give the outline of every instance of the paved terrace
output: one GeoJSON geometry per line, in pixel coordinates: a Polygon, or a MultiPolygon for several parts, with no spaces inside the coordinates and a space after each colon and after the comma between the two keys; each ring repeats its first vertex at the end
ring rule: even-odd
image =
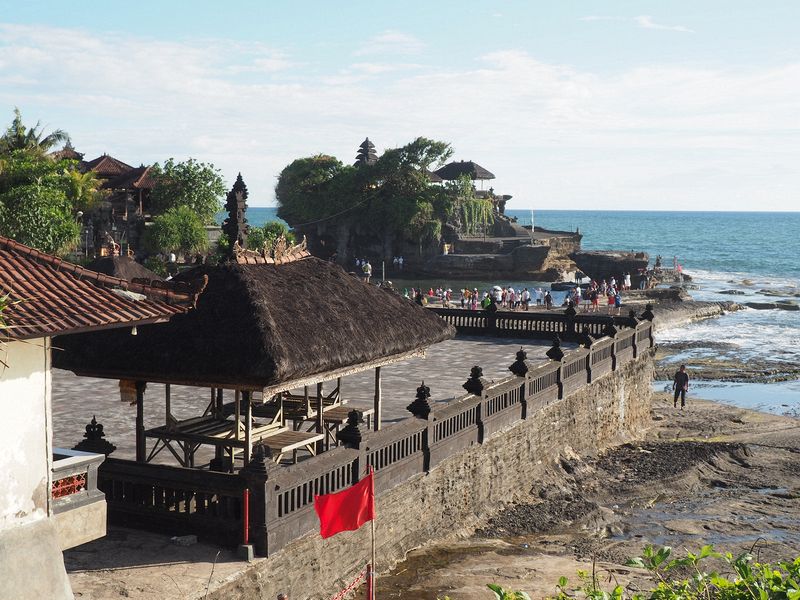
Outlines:
{"type": "MultiPolygon", "coordinates": [[[[533,362],[543,359],[550,343],[538,340],[458,336],[454,339],[431,346],[424,355],[382,368],[383,421],[385,426],[409,416],[406,407],[415,397],[416,388],[423,379],[431,389],[432,401],[441,402],[466,394],[461,385],[467,380],[472,365],[481,365],[485,377],[496,380],[509,375],[507,368],[514,360],[516,351],[523,346],[533,362]]],[[[118,381],[75,376],[69,371],[54,370],[52,387],[54,446],[70,448],[82,439],[85,426],[94,415],[103,424],[107,439],[118,447],[113,457],[135,460],[135,419],[136,407],[120,400],[118,381]]],[[[211,397],[209,389],[171,386],[172,412],[179,420],[201,415],[211,397]]],[[[343,378],[342,394],[352,406],[372,406],[374,389],[374,370],[343,378]]],[[[145,400],[145,428],[164,425],[164,385],[148,384],[145,400]]],[[[328,382],[325,389],[331,391],[336,382],[328,382]]],[[[575,346],[566,343],[561,346],[566,350],[575,346]]],[[[168,464],[176,464],[164,452],[168,464]]]]}

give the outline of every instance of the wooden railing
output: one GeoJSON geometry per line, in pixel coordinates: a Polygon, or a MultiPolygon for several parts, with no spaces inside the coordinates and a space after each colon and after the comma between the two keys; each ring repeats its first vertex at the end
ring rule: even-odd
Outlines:
{"type": "Polygon", "coordinates": [[[237,475],[107,458],[98,471],[98,487],[105,493],[110,521],[125,525],[134,525],[157,531],[168,531],[174,533],[191,533],[223,544],[232,545],[241,540],[243,492],[246,486],[244,480],[237,475]]]}
{"type": "MultiPolygon", "coordinates": [[[[100,469],[100,487],[107,495],[110,515],[120,521],[164,530],[189,532],[214,539],[218,543],[236,544],[242,529],[242,491],[250,489],[250,531],[257,553],[268,556],[319,525],[313,509],[314,496],[340,491],[357,482],[371,467],[375,472],[375,485],[378,495],[449,460],[458,460],[458,455],[523,419],[535,418],[541,409],[568,396],[607,373],[640,356],[653,346],[652,322],[644,321],[618,331],[614,338],[595,339],[589,347],[567,352],[560,361],[546,360],[528,363],[524,378],[513,375],[485,387],[479,395],[468,394],[432,408],[427,419],[411,417],[376,432],[363,432],[359,447],[338,447],[293,466],[278,466],[267,460],[263,472],[250,469],[236,475],[108,459],[100,469]]],[[[457,311],[460,319],[470,317],[468,311],[457,311]]]]}

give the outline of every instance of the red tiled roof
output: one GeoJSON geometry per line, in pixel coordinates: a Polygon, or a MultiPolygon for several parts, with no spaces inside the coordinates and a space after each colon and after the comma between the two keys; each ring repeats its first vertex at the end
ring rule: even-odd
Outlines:
{"type": "Polygon", "coordinates": [[[90,161],[86,161],[81,164],[81,168],[83,172],[94,171],[98,177],[106,179],[126,173],[133,169],[133,167],[113,157],[105,154],[90,161]]]}
{"type": "Polygon", "coordinates": [[[102,186],[109,189],[153,189],[154,183],[151,173],[151,167],[140,166],[122,174],[108,179],[102,186]]]}
{"type": "Polygon", "coordinates": [[[186,312],[193,306],[206,284],[192,285],[181,283],[136,280],[130,282],[86,269],[46,254],[4,237],[0,236],[0,295],[8,294],[9,304],[2,315],[7,328],[0,331],[0,339],[24,339],[167,321],[174,315],[186,312]]]}

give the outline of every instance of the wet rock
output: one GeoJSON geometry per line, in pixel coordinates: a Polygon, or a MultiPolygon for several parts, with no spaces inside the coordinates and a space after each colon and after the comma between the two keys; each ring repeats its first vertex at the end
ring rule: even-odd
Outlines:
{"type": "Polygon", "coordinates": [[[772,302],[748,302],[744,304],[750,308],[758,310],[772,310],[778,308],[776,303],[772,302]]]}
{"type": "Polygon", "coordinates": [[[796,300],[784,300],[776,302],[776,307],[781,310],[785,310],[796,311],[800,310],[800,306],[796,300]]]}
{"type": "Polygon", "coordinates": [[[730,289],[728,290],[722,290],[718,292],[719,294],[732,295],[745,295],[745,292],[741,290],[730,289]]]}

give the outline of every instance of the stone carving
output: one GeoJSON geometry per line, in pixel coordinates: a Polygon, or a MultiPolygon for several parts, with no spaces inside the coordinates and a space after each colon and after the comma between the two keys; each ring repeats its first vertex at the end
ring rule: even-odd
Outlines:
{"type": "Polygon", "coordinates": [[[431,411],[429,399],[431,395],[430,392],[430,388],[422,381],[421,386],[417,388],[416,397],[414,401],[407,406],[407,410],[412,413],[415,417],[427,419],[431,411]]]}
{"type": "Polygon", "coordinates": [[[482,368],[476,365],[472,367],[469,378],[462,386],[466,391],[472,394],[480,396],[489,383],[483,376],[482,368]]]}
{"type": "Polygon", "coordinates": [[[529,367],[527,363],[527,354],[522,348],[522,346],[518,352],[517,350],[515,362],[511,364],[508,368],[512,373],[520,377],[524,377],[528,371],[529,367]]]}
{"type": "Polygon", "coordinates": [[[353,409],[348,414],[347,423],[343,429],[336,434],[337,440],[342,443],[345,447],[359,449],[363,436],[358,424],[364,423],[363,412],[353,409]]]}
{"type": "Polygon", "coordinates": [[[546,356],[552,360],[556,361],[560,361],[564,358],[564,353],[561,349],[560,345],[561,341],[558,335],[555,335],[553,341],[553,346],[546,352],[546,356]]]}
{"type": "Polygon", "coordinates": [[[116,446],[104,439],[105,435],[102,424],[98,422],[93,414],[92,420],[85,427],[84,439],[72,448],[81,451],[99,454],[110,455],[116,448],[116,446]]]}

